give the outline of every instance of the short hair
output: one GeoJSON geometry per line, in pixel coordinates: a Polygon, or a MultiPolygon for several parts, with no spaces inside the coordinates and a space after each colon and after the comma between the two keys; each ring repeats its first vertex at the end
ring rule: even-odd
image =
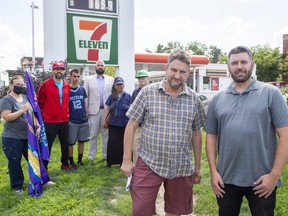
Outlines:
{"type": "Polygon", "coordinates": [[[190,69],[190,67],[191,59],[189,54],[185,51],[180,49],[178,49],[174,51],[169,55],[168,60],[168,65],[170,65],[172,61],[177,60],[178,60],[187,64],[190,69]]]}
{"type": "Polygon", "coordinates": [[[250,59],[253,60],[252,53],[250,49],[248,47],[244,46],[238,46],[234,48],[229,52],[228,57],[229,60],[231,58],[229,57],[233,54],[246,53],[247,53],[250,59]]]}
{"type": "Polygon", "coordinates": [[[78,69],[73,69],[70,71],[70,75],[71,77],[73,73],[78,73],[76,74],[80,73],[78,69]]]}
{"type": "Polygon", "coordinates": [[[14,75],[10,80],[9,82],[11,86],[12,85],[13,85],[14,80],[21,79],[24,81],[24,78],[22,76],[18,75],[14,75]]]}

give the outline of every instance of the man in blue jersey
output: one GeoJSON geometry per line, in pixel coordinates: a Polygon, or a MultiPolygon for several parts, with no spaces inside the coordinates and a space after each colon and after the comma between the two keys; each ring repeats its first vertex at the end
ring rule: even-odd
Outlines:
{"type": "Polygon", "coordinates": [[[78,139],[78,160],[77,164],[82,167],[84,164],[82,160],[84,148],[84,142],[89,140],[89,125],[87,116],[86,111],[86,101],[87,95],[84,87],[79,85],[80,72],[76,69],[72,69],[70,73],[70,97],[69,108],[70,112],[69,127],[69,158],[70,164],[73,169],[77,169],[77,165],[74,163],[73,156],[73,146],[78,139]]]}

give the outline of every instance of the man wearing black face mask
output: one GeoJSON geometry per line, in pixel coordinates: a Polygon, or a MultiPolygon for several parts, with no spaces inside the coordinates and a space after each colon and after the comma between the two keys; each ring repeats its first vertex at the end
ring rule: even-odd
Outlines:
{"type": "MultiPolygon", "coordinates": [[[[37,94],[38,103],[41,110],[44,121],[50,154],[51,154],[52,145],[57,135],[58,135],[60,141],[61,149],[61,170],[71,171],[68,162],[69,126],[69,107],[70,87],[68,82],[63,79],[65,72],[65,67],[64,63],[60,62],[55,62],[52,66],[53,76],[49,79],[43,82],[40,87],[37,94]]],[[[48,161],[43,161],[45,168],[48,169],[48,161]]]]}
{"type": "Polygon", "coordinates": [[[91,76],[87,77],[84,83],[84,87],[87,93],[88,105],[87,109],[86,109],[88,116],[90,131],[90,141],[89,148],[88,159],[92,161],[96,159],[95,158],[97,153],[98,140],[98,136],[101,132],[102,140],[102,157],[106,161],[107,153],[108,129],[106,129],[101,126],[104,119],[104,109],[105,103],[109,95],[110,95],[114,80],[111,76],[104,75],[105,71],[105,65],[103,61],[100,60],[96,62],[96,74],[91,76]]]}

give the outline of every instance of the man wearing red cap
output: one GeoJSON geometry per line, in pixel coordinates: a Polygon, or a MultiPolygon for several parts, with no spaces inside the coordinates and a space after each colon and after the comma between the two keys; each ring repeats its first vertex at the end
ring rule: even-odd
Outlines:
{"type": "MultiPolygon", "coordinates": [[[[63,62],[54,62],[52,66],[52,70],[53,76],[41,84],[37,94],[38,103],[41,110],[44,121],[50,154],[51,154],[52,145],[57,135],[58,135],[60,141],[61,149],[61,169],[68,171],[71,171],[68,163],[69,125],[69,107],[70,87],[68,82],[63,79],[65,72],[65,66],[63,62]]],[[[48,161],[44,160],[43,162],[46,169],[48,169],[48,161]]]]}

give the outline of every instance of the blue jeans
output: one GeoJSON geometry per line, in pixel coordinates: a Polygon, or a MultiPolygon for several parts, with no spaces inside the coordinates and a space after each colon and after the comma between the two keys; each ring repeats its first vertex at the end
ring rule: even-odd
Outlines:
{"type": "Polygon", "coordinates": [[[229,184],[225,184],[225,188],[224,189],[225,193],[223,198],[217,198],[219,209],[219,216],[237,216],[239,215],[243,198],[245,196],[248,201],[248,203],[252,216],[274,216],[274,210],[276,206],[276,194],[277,186],[273,192],[270,196],[266,198],[262,197],[261,198],[257,195],[254,194],[253,187],[241,187],[229,184]]]}
{"type": "Polygon", "coordinates": [[[25,158],[27,162],[28,158],[28,148],[27,139],[16,139],[14,138],[2,137],[2,140],[3,150],[8,160],[8,166],[10,181],[11,188],[15,190],[21,189],[23,188],[24,178],[23,171],[21,165],[22,153],[25,158]]]}

